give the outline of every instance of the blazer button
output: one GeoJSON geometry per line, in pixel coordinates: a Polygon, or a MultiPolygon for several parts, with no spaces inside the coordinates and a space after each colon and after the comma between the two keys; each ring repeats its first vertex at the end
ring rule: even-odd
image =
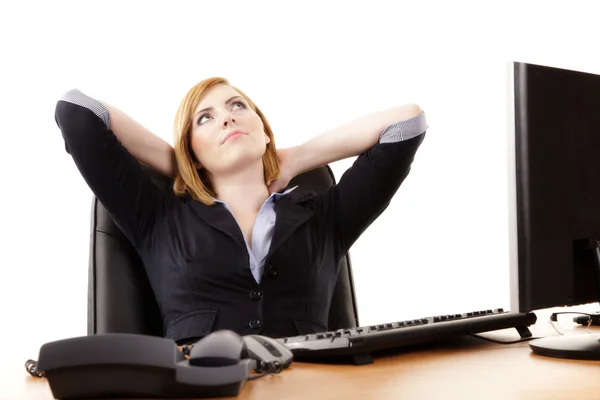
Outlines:
{"type": "Polygon", "coordinates": [[[276,277],[278,274],[278,267],[272,265],[268,267],[267,274],[272,277],[276,277]]]}
{"type": "Polygon", "coordinates": [[[263,293],[260,291],[252,290],[250,293],[250,298],[254,300],[259,300],[263,298],[263,293]]]}
{"type": "Polygon", "coordinates": [[[258,329],[262,327],[262,323],[258,320],[253,320],[249,322],[249,326],[254,329],[258,329]]]}

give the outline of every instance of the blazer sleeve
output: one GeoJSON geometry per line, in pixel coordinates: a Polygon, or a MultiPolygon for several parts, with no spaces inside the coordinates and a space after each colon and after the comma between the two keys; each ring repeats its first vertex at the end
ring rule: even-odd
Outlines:
{"type": "Polygon", "coordinates": [[[329,215],[334,226],[334,240],[337,255],[344,255],[360,236],[380,215],[387,207],[410,171],[416,153],[424,138],[427,127],[424,112],[417,117],[391,125],[381,134],[379,142],[371,148],[359,155],[353,164],[342,176],[338,183],[325,193],[321,200],[323,208],[329,215]]]}
{"type": "Polygon", "coordinates": [[[66,92],[58,101],[55,110],[55,120],[62,134],[66,150],[72,157],[83,178],[93,192],[134,246],[140,246],[148,233],[160,218],[164,216],[168,193],[155,185],[146,174],[139,163],[125,148],[110,129],[110,115],[108,109],[100,102],[75,89],[66,92]]]}

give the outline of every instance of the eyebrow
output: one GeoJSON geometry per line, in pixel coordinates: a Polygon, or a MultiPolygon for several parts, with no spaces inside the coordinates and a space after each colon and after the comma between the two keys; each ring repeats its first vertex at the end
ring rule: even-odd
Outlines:
{"type": "MultiPolygon", "coordinates": [[[[203,112],[214,109],[212,108],[214,107],[208,107],[201,110],[200,110],[194,114],[193,119],[195,119],[197,115],[203,112]]],[[[242,97],[238,95],[232,97],[225,102],[227,105],[237,99],[242,99],[242,97]]]]}

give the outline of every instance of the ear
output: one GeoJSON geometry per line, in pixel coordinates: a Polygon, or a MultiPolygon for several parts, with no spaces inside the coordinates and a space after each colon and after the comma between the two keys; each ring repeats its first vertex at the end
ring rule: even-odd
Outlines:
{"type": "Polygon", "coordinates": [[[271,141],[268,135],[266,133],[265,136],[265,143],[267,144],[271,142],[271,141]]]}

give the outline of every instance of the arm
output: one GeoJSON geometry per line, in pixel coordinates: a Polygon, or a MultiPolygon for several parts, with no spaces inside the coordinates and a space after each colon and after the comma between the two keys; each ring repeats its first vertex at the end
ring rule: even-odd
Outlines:
{"type": "Polygon", "coordinates": [[[140,162],[168,177],[175,178],[177,167],[174,150],[171,145],[144,127],[128,115],[114,106],[102,101],[101,102],[108,111],[110,115],[110,127],[117,138],[130,153],[134,157],[140,162]]]}
{"type": "MultiPolygon", "coordinates": [[[[389,126],[400,121],[408,120],[421,114],[422,110],[416,105],[410,104],[403,106],[397,107],[370,114],[345,124],[337,128],[322,134],[301,145],[288,149],[292,161],[293,177],[312,169],[363,153],[379,142],[383,131],[389,126]]],[[[383,142],[390,141],[385,136],[383,142]]]]}
{"type": "Polygon", "coordinates": [[[422,142],[427,126],[425,115],[419,107],[413,104],[401,107],[387,110],[367,116],[317,137],[293,150],[294,163],[299,173],[354,155],[360,154],[353,164],[343,175],[336,185],[321,195],[321,211],[331,223],[338,255],[343,255],[366,229],[387,207],[409,172],[417,150],[422,142]]]}
{"type": "Polygon", "coordinates": [[[143,171],[139,163],[127,150],[111,130],[112,116],[109,111],[101,102],[89,97],[77,90],[70,90],[62,96],[56,104],[55,119],[64,139],[67,152],[71,155],[82,176],[94,194],[107,210],[135,247],[139,246],[151,228],[165,213],[167,194],[158,188],[143,171]]]}

